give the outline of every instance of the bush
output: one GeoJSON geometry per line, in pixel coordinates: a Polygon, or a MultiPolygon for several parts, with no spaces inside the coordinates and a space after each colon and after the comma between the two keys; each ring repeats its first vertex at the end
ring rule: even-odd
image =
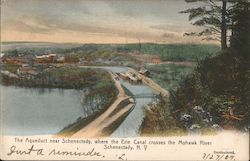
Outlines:
{"type": "Polygon", "coordinates": [[[250,58],[243,55],[245,54],[229,52],[224,52],[217,56],[212,58],[207,58],[199,62],[197,67],[192,74],[188,75],[181,81],[177,90],[170,93],[170,102],[162,101],[157,105],[149,110],[146,110],[145,118],[143,122],[141,130],[143,134],[153,134],[160,135],[167,133],[173,129],[178,129],[176,133],[183,131],[190,131],[194,130],[194,127],[198,128],[202,134],[210,133],[215,130],[223,128],[225,129],[244,130],[248,130],[250,125],[249,120],[250,114],[249,110],[250,106],[250,58]]]}
{"type": "Polygon", "coordinates": [[[246,58],[244,59],[241,55],[232,53],[224,53],[216,57],[208,59],[208,58],[201,62],[199,64],[194,74],[187,77],[182,83],[176,92],[171,98],[171,104],[174,108],[174,111],[178,111],[175,115],[175,119],[180,119],[180,115],[183,113],[187,113],[194,117],[193,118],[192,123],[197,123],[201,121],[194,116],[194,112],[193,108],[196,106],[200,106],[210,113],[213,117],[213,123],[216,123],[225,128],[233,129],[237,129],[241,130],[249,126],[248,117],[249,119],[249,83],[250,79],[249,74],[250,67],[248,62],[246,58]]]}

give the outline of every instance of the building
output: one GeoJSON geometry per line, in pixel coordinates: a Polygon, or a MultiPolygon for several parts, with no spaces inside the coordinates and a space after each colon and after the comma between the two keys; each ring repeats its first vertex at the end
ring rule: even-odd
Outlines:
{"type": "Polygon", "coordinates": [[[161,63],[161,60],[159,56],[153,56],[151,61],[153,64],[157,64],[161,63]]]}
{"type": "Polygon", "coordinates": [[[144,68],[140,69],[139,73],[147,77],[150,77],[150,72],[146,69],[142,69],[144,68]]]}
{"type": "Polygon", "coordinates": [[[48,54],[48,57],[56,57],[58,55],[54,54],[48,54]]]}
{"type": "Polygon", "coordinates": [[[134,74],[129,72],[125,72],[127,73],[120,73],[118,74],[122,77],[121,78],[128,81],[132,84],[138,84],[142,83],[142,79],[138,77],[134,74]]]}
{"type": "Polygon", "coordinates": [[[56,56],[58,55],[55,54],[49,54],[45,55],[40,55],[36,56],[36,61],[35,59],[36,63],[52,63],[56,60],[56,56]]]}

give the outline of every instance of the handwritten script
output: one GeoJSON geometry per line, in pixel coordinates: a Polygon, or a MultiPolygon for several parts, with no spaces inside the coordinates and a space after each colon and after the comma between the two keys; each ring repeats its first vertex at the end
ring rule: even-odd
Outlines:
{"type": "Polygon", "coordinates": [[[91,150],[84,151],[80,151],[78,147],[75,151],[69,151],[63,150],[65,151],[54,149],[46,151],[44,148],[36,148],[33,144],[30,148],[24,149],[19,149],[14,145],[12,146],[11,146],[8,153],[7,154],[8,156],[15,155],[33,155],[42,156],[46,154],[50,156],[54,155],[55,156],[77,156],[100,157],[106,157],[100,153],[96,151],[95,148],[89,149],[91,150]]]}

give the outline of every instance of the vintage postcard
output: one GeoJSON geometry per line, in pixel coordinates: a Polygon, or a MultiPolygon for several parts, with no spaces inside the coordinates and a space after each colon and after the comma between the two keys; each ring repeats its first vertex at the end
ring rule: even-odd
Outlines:
{"type": "Polygon", "coordinates": [[[0,160],[7,160],[158,160],[239,161],[249,161],[250,90],[250,0],[244,0],[1,0],[0,11],[0,113],[0,160]]]}

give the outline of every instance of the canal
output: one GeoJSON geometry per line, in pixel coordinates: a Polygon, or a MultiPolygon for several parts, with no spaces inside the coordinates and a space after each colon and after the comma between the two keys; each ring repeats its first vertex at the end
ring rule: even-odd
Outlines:
{"type": "MultiPolygon", "coordinates": [[[[153,98],[135,98],[135,100],[136,104],[134,108],[129,114],[126,118],[116,130],[112,133],[111,137],[134,137],[139,136],[139,129],[143,120],[144,116],[144,106],[149,103],[153,101],[153,98]]],[[[120,79],[121,84],[127,88],[133,95],[138,95],[146,93],[149,94],[153,94],[153,90],[149,87],[147,85],[141,84],[136,84],[138,85],[133,84],[133,85],[127,82],[120,79]]],[[[120,72],[124,72],[128,70],[128,68],[124,67],[104,67],[106,70],[117,73],[120,72]]]]}
{"type": "MultiPolygon", "coordinates": [[[[83,95],[83,91],[64,89],[49,89],[27,88],[0,85],[1,109],[1,122],[3,126],[3,135],[48,135],[55,134],[68,125],[76,121],[77,118],[86,116],[82,108],[81,99],[83,95]]],[[[144,105],[152,102],[152,98],[135,98],[136,105],[119,127],[112,133],[111,137],[134,137],[139,135],[139,129],[144,116],[144,105]]],[[[121,84],[127,88],[133,95],[138,95],[146,93],[150,94],[153,93],[152,89],[147,86],[142,84],[134,85],[120,79],[121,84]]],[[[128,68],[124,67],[100,67],[106,70],[117,73],[127,71],[128,68]]]]}

